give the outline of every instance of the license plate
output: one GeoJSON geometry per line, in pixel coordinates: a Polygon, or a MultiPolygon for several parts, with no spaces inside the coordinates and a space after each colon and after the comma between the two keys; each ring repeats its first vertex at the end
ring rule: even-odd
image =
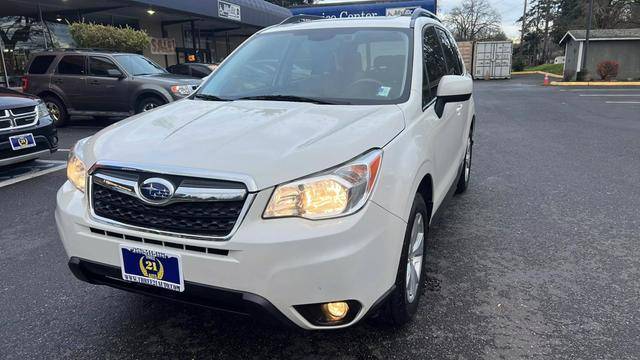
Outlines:
{"type": "Polygon", "coordinates": [[[9,137],[10,143],[13,151],[18,150],[29,148],[36,146],[36,143],[33,134],[29,133],[30,134],[25,134],[13,136],[9,137]]]}
{"type": "Polygon", "coordinates": [[[124,245],[120,245],[122,279],[129,281],[144,284],[180,292],[184,291],[184,285],[180,255],[169,253],[162,251],[124,245]]]}

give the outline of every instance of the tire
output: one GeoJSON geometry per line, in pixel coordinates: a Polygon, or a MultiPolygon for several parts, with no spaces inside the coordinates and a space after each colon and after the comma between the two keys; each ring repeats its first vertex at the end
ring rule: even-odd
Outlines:
{"type": "Polygon", "coordinates": [[[46,105],[49,111],[51,117],[54,121],[54,125],[57,127],[62,127],[66,125],[69,119],[66,107],[62,101],[58,98],[54,96],[49,95],[42,98],[46,105]]]}
{"type": "Polygon", "coordinates": [[[382,308],[380,314],[382,319],[394,326],[400,326],[409,322],[416,314],[421,296],[424,291],[425,284],[425,280],[426,244],[428,234],[429,220],[429,216],[425,202],[420,194],[416,194],[413,203],[404,239],[401,257],[396,276],[395,288],[382,308]],[[417,276],[407,278],[407,274],[410,274],[411,269],[418,273],[417,276]],[[413,257],[409,256],[410,248],[414,248],[413,257]],[[418,233],[422,230],[421,242],[418,233]]]}
{"type": "Polygon", "coordinates": [[[138,101],[136,108],[136,114],[148,111],[160,106],[164,105],[166,102],[163,100],[155,96],[147,96],[138,101]]]}
{"type": "Polygon", "coordinates": [[[467,189],[469,185],[471,170],[472,157],[473,151],[473,126],[469,132],[469,136],[467,140],[465,155],[463,159],[461,172],[458,180],[456,189],[455,193],[458,194],[464,193],[467,189]]]}

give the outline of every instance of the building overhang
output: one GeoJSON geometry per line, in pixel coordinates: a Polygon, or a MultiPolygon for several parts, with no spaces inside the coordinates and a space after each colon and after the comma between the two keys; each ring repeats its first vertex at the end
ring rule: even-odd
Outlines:
{"type": "Polygon", "coordinates": [[[260,28],[272,25],[280,22],[292,14],[289,10],[267,2],[263,0],[113,0],[92,0],[72,1],[50,0],[2,0],[0,4],[0,16],[23,16],[38,17],[42,11],[43,16],[72,15],[78,17],[84,15],[97,13],[136,18],[148,17],[160,21],[196,21],[201,20],[210,24],[220,24],[227,27],[231,24],[260,28]],[[226,8],[237,10],[237,14],[229,14],[221,9],[226,8]],[[153,10],[153,14],[148,14],[148,10],[153,10]]]}

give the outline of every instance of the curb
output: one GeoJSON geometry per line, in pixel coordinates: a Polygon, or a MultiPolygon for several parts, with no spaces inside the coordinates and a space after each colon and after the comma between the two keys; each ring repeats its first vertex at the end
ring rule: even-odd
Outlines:
{"type": "Polygon", "coordinates": [[[624,86],[640,86],[640,81],[628,82],[576,82],[578,81],[570,82],[564,82],[552,81],[549,85],[556,86],[619,86],[617,87],[624,86]]]}
{"type": "Polygon", "coordinates": [[[546,75],[550,77],[557,78],[564,78],[562,77],[564,76],[551,73],[540,71],[520,71],[516,72],[512,72],[512,75],[528,75],[535,74],[546,75]]]}

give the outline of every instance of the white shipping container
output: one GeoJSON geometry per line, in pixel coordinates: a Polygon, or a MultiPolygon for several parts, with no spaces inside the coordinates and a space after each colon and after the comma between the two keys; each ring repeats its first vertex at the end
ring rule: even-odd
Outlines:
{"type": "Polygon", "coordinates": [[[502,79],[511,77],[512,55],[512,43],[509,41],[490,41],[488,42],[476,42],[474,48],[474,56],[473,77],[476,79],[502,79]]]}

